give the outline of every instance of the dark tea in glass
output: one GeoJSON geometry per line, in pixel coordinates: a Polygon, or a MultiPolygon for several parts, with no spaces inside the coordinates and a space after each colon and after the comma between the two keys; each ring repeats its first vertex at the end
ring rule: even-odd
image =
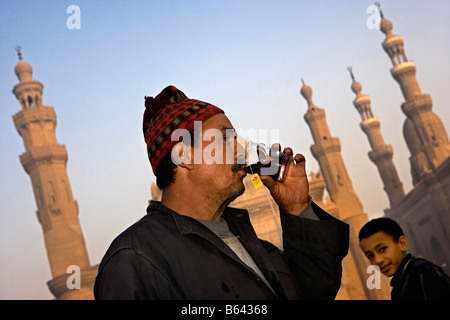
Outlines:
{"type": "Polygon", "coordinates": [[[264,145],[252,142],[248,142],[246,149],[246,162],[245,171],[250,174],[267,175],[271,176],[274,180],[282,182],[285,180],[290,158],[291,156],[279,150],[273,148],[271,149],[264,145]]]}

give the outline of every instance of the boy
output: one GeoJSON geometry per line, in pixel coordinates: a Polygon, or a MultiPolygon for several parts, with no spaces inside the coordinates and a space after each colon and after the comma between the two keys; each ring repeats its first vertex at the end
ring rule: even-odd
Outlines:
{"type": "Polygon", "coordinates": [[[370,221],[363,226],[359,233],[360,247],[372,265],[377,265],[385,276],[392,277],[391,282],[392,289],[391,296],[392,300],[414,300],[450,299],[450,278],[445,274],[441,268],[426,260],[421,258],[415,258],[411,254],[407,254],[408,241],[399,225],[394,220],[387,218],[378,218],[370,221]]]}

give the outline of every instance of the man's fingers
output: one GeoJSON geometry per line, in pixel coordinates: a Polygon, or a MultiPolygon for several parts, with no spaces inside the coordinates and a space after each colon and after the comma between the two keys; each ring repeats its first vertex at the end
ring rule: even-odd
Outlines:
{"type": "MultiPolygon", "coordinates": [[[[293,157],[294,163],[297,164],[304,164],[306,160],[304,156],[301,154],[296,154],[294,158],[293,153],[293,152],[292,148],[288,147],[287,147],[283,149],[283,151],[284,153],[292,157],[293,157]]],[[[281,145],[278,143],[273,143],[271,147],[271,155],[272,153],[272,152],[281,151],[281,145]]]]}
{"type": "Polygon", "coordinates": [[[306,161],[305,157],[301,154],[296,154],[294,158],[296,164],[303,163],[307,162],[306,161]]]}
{"type": "Polygon", "coordinates": [[[286,148],[282,151],[290,156],[294,155],[293,154],[293,150],[289,147],[286,148]]]}
{"type": "Polygon", "coordinates": [[[274,187],[276,183],[270,176],[262,175],[261,174],[260,178],[264,185],[270,190],[272,190],[274,187]]]}
{"type": "Polygon", "coordinates": [[[270,151],[270,155],[275,154],[276,154],[281,151],[281,145],[279,143],[275,143],[271,145],[270,151]]]}

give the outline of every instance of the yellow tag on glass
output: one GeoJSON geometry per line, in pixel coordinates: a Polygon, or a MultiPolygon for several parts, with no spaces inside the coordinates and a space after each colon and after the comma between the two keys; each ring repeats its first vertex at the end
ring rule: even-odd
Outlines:
{"type": "Polygon", "coordinates": [[[251,178],[251,181],[256,189],[257,189],[263,185],[263,184],[258,174],[256,173],[252,175],[251,174],[250,180],[251,178]]]}

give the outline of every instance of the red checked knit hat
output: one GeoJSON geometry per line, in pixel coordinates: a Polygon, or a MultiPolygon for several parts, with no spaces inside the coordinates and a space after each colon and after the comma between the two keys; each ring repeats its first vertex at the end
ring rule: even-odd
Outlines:
{"type": "Polygon", "coordinates": [[[144,137],[147,147],[148,156],[154,173],[156,173],[158,166],[164,158],[172,149],[178,141],[171,141],[171,134],[175,129],[182,128],[191,131],[194,129],[194,121],[203,121],[218,113],[225,113],[221,109],[208,103],[193,99],[188,99],[185,94],[173,86],[168,86],[159,94],[154,98],[145,96],[145,110],[143,118],[143,131],[144,137]]]}

